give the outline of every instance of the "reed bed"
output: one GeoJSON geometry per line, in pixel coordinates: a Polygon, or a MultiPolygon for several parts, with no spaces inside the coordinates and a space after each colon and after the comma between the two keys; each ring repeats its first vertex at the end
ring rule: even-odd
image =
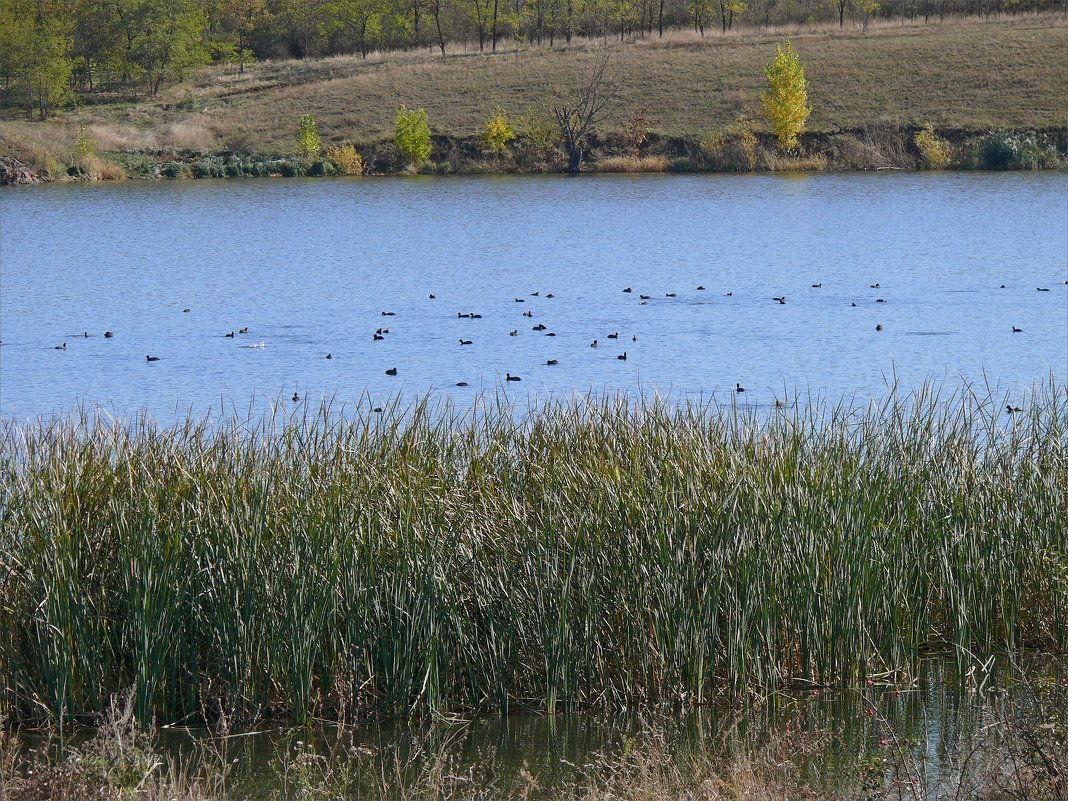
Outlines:
{"type": "Polygon", "coordinates": [[[94,414],[0,426],[0,715],[16,722],[93,718],[131,686],[138,719],[160,723],[200,720],[246,726],[266,718],[359,720],[596,705],[700,704],[717,694],[761,691],[786,684],[853,686],[878,673],[907,681],[923,651],[953,648],[961,662],[1031,646],[1062,651],[1068,642],[1068,392],[1054,380],[1035,389],[1024,411],[1007,416],[1001,403],[966,389],[944,398],[928,387],[866,408],[801,402],[762,413],[737,406],[698,406],[610,397],[551,402],[522,414],[501,398],[484,398],[463,410],[433,399],[339,412],[328,404],[251,423],[194,421],[164,429],[145,419],[123,425],[94,414]]]}

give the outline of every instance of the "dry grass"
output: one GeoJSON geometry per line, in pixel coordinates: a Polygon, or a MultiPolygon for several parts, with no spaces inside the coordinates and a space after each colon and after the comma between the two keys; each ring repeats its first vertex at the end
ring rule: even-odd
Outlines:
{"type": "Polygon", "coordinates": [[[666,172],[668,167],[668,159],[664,156],[647,156],[643,157],[631,156],[619,156],[600,159],[593,165],[597,172],[618,173],[645,173],[666,172]]]}
{"type": "MultiPolygon", "coordinates": [[[[692,136],[729,125],[740,113],[759,117],[758,94],[764,86],[762,68],[781,39],[790,36],[803,61],[810,84],[810,131],[830,131],[880,126],[905,126],[967,129],[1064,127],[1064,86],[1068,84],[1068,26],[1062,14],[983,21],[973,19],[926,25],[878,24],[867,30],[818,26],[767,32],[749,29],[701,38],[687,30],[621,44],[609,42],[625,102],[604,127],[618,132],[635,108],[644,108],[658,120],[659,135],[692,136]]],[[[556,93],[574,85],[600,42],[569,47],[500,50],[497,54],[453,51],[445,58],[421,52],[374,54],[366,60],[353,56],[310,61],[261,62],[239,73],[230,68],[208,69],[149,103],[87,107],[44,124],[12,119],[0,123],[0,139],[40,142],[52,154],[70,149],[79,123],[84,121],[98,141],[98,151],[171,147],[208,149],[224,145],[236,135],[250,148],[293,151],[300,114],[314,113],[325,143],[366,143],[390,137],[397,106],[426,109],[435,132],[456,136],[477,134],[491,109],[500,106],[513,119],[522,119],[528,107],[543,107],[556,93]]]]}

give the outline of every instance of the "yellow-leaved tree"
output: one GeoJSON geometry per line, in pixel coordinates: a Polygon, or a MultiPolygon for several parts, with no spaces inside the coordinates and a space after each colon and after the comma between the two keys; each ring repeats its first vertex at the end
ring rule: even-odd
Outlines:
{"type": "Polygon", "coordinates": [[[764,67],[769,86],[760,96],[768,120],[782,150],[793,150],[798,145],[797,137],[803,130],[811,109],[807,104],[807,84],[803,68],[791,44],[788,40],[784,47],[778,44],[776,57],[764,67]]]}

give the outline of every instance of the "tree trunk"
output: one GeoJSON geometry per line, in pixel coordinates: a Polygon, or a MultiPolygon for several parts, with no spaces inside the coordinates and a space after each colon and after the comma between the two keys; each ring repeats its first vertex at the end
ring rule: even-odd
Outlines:
{"type": "Polygon", "coordinates": [[[658,23],[659,37],[662,38],[664,31],[664,4],[665,0],[660,0],[659,5],[658,23]]]}
{"type": "Polygon", "coordinates": [[[495,52],[497,48],[498,30],[497,31],[498,8],[498,4],[499,0],[494,0],[493,5],[492,24],[491,28],[492,46],[492,51],[495,52]]]}

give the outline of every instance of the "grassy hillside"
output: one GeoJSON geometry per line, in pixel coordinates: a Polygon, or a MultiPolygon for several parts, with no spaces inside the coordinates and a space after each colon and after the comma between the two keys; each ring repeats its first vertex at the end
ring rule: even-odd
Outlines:
{"type": "MultiPolygon", "coordinates": [[[[1065,127],[1066,115],[1064,89],[1068,81],[1068,22],[1062,14],[989,21],[957,20],[943,24],[871,26],[870,30],[826,28],[710,34],[703,39],[688,33],[610,45],[625,102],[605,127],[609,131],[642,107],[662,135],[695,137],[725,125],[743,111],[759,118],[759,95],[764,83],[762,70],[778,42],[790,37],[802,59],[810,82],[811,130],[816,132],[876,125],[926,125],[967,130],[1065,127]]],[[[87,106],[44,124],[9,118],[0,124],[0,153],[37,148],[59,153],[72,147],[79,121],[87,124],[101,151],[185,147],[209,151],[237,143],[252,150],[292,151],[300,114],[314,113],[325,141],[370,142],[390,136],[395,111],[401,105],[426,108],[434,132],[454,136],[475,134],[495,105],[502,106],[514,120],[575,84],[601,43],[550,49],[508,50],[496,54],[452,53],[444,58],[423,52],[337,58],[311,62],[263,62],[240,73],[222,68],[207,70],[150,102],[87,106]]]]}

